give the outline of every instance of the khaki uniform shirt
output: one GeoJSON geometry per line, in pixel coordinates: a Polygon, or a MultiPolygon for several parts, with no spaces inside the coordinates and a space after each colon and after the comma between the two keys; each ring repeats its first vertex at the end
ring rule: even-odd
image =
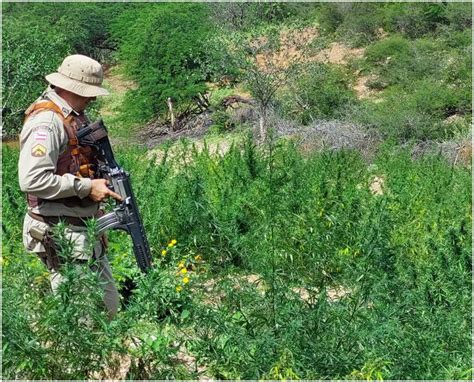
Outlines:
{"type": "MultiPolygon", "coordinates": [[[[68,137],[61,118],[53,111],[45,110],[37,113],[28,118],[20,134],[19,181],[21,190],[46,200],[37,207],[29,208],[32,212],[45,216],[58,216],[91,217],[98,211],[99,203],[86,207],[69,207],[61,203],[48,202],[48,200],[77,196],[82,199],[89,195],[91,188],[91,179],[78,177],[72,174],[59,175],[55,174],[58,157],[66,150],[68,143],[68,137]]],[[[65,117],[73,113],[78,115],[65,100],[60,97],[54,90],[48,88],[40,98],[50,100],[60,107],[65,117]]]]}

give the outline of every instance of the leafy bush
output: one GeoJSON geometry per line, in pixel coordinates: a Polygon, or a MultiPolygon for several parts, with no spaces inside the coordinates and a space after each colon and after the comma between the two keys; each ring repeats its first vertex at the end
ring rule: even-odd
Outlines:
{"type": "Polygon", "coordinates": [[[323,4],[318,11],[318,21],[324,31],[328,33],[334,33],[355,45],[365,45],[376,40],[378,29],[383,28],[387,31],[401,34],[409,38],[414,39],[435,34],[444,30],[455,30],[459,31],[471,27],[471,3],[445,3],[386,3],[382,4],[372,3],[345,3],[323,4]]]}
{"type": "Polygon", "coordinates": [[[16,134],[21,128],[23,117],[23,113],[26,109],[42,92],[46,87],[45,75],[55,71],[64,58],[70,51],[65,37],[52,32],[48,27],[39,27],[33,24],[26,25],[16,20],[5,19],[4,22],[2,36],[4,49],[3,54],[2,76],[3,78],[2,85],[3,103],[2,107],[3,123],[3,132],[6,136],[16,134]]]}
{"type": "Polygon", "coordinates": [[[444,10],[445,6],[442,4],[427,3],[419,4],[401,4],[394,4],[387,9],[386,20],[386,25],[388,30],[405,34],[408,38],[418,38],[435,31],[439,24],[446,21],[444,17],[444,10]]]}
{"type": "Polygon", "coordinates": [[[449,28],[460,31],[468,29],[469,31],[472,26],[472,4],[469,2],[449,2],[446,6],[444,16],[448,22],[449,28]]]}
{"type": "Polygon", "coordinates": [[[201,4],[148,4],[139,6],[135,5],[117,19],[113,25],[113,34],[120,44],[119,57],[129,75],[140,85],[138,89],[130,92],[126,101],[128,114],[137,119],[149,119],[156,114],[167,110],[166,100],[169,96],[174,100],[179,110],[185,108],[199,92],[203,93],[206,89],[205,82],[208,76],[207,69],[203,63],[212,54],[208,50],[207,42],[211,35],[212,29],[205,6],[201,4]]]}
{"type": "Polygon", "coordinates": [[[239,2],[233,3],[211,3],[207,4],[214,22],[225,30],[245,32],[249,31],[253,28],[267,24],[278,24],[289,19],[296,19],[300,20],[308,16],[316,5],[311,4],[297,3],[261,3],[239,2]]]}
{"type": "Polygon", "coordinates": [[[367,50],[365,56],[368,64],[374,68],[374,72],[380,77],[387,81],[389,85],[397,84],[402,85],[411,86],[412,82],[422,78],[427,78],[439,76],[444,71],[444,60],[446,60],[446,54],[442,49],[439,42],[431,39],[420,39],[412,42],[399,35],[395,35],[380,41],[370,46],[367,50]]]}
{"type": "Polygon", "coordinates": [[[402,88],[398,86],[394,86],[385,91],[383,101],[378,103],[368,102],[362,103],[360,107],[354,108],[352,116],[357,120],[374,128],[387,137],[397,138],[403,141],[411,139],[450,139],[458,132],[450,129],[443,121],[447,117],[456,113],[463,114],[470,108],[466,94],[460,93],[456,88],[447,86],[444,82],[427,79],[422,79],[415,82],[409,87],[402,88]]]}
{"type": "Polygon", "coordinates": [[[212,118],[213,124],[210,128],[210,131],[218,134],[228,132],[234,128],[235,126],[231,119],[229,114],[224,111],[216,111],[212,114],[212,118]]]}
{"type": "Polygon", "coordinates": [[[333,118],[344,113],[344,109],[350,104],[356,101],[353,91],[349,88],[349,79],[346,73],[339,69],[325,64],[314,63],[307,66],[302,75],[291,85],[289,90],[285,89],[284,93],[281,97],[281,104],[284,114],[291,118],[304,124],[309,124],[312,120],[320,118],[333,118]]]}
{"type": "Polygon", "coordinates": [[[364,56],[369,62],[376,63],[382,63],[389,57],[396,60],[406,61],[406,57],[410,52],[410,41],[399,35],[394,35],[387,38],[377,42],[369,46],[365,52],[364,56]]]}
{"type": "Polygon", "coordinates": [[[342,23],[344,19],[344,13],[339,4],[333,3],[323,3],[319,9],[318,16],[318,22],[323,31],[327,33],[334,33],[337,29],[342,23]]]}
{"type": "Polygon", "coordinates": [[[448,3],[409,3],[387,4],[385,14],[385,27],[390,31],[402,33],[410,38],[417,38],[422,37],[428,34],[434,34],[447,29],[460,31],[470,27],[472,23],[472,5],[469,3],[462,3],[450,2],[448,3]]]}
{"type": "MultiPolygon", "coordinates": [[[[423,379],[470,378],[471,352],[471,239],[470,198],[471,176],[469,169],[450,166],[437,156],[413,161],[407,153],[386,145],[370,168],[357,153],[348,151],[314,153],[304,158],[293,145],[277,142],[258,150],[250,140],[217,158],[206,151],[200,153],[185,145],[173,156],[165,154],[159,163],[145,158],[142,150],[120,151],[118,160],[130,171],[157,266],[145,277],[137,277],[137,288],[133,293],[126,311],[120,312],[114,323],[103,323],[90,332],[72,324],[81,300],[79,295],[67,302],[49,296],[35,280],[45,269],[21,249],[21,217],[25,206],[11,204],[19,192],[17,186],[7,188],[2,195],[8,235],[3,235],[4,295],[4,374],[13,378],[86,378],[116,351],[131,355],[133,361],[128,376],[135,379],[173,378],[196,379],[199,375],[195,365],[206,365],[205,374],[218,378],[258,379],[264,376],[321,379],[379,376],[388,379],[423,379]],[[184,352],[192,353],[196,363],[186,370],[176,358],[184,352]],[[370,191],[377,176],[381,193],[370,191]],[[177,246],[170,249],[169,238],[177,238],[177,246]],[[59,327],[61,336],[51,335],[59,327]]],[[[129,239],[114,238],[114,272],[126,258],[131,259],[129,239]]],[[[4,156],[6,184],[15,185],[17,152],[9,149],[4,156]]]]}
{"type": "Polygon", "coordinates": [[[367,49],[362,67],[375,75],[376,85],[381,84],[380,89],[386,89],[378,96],[384,100],[377,104],[367,102],[356,112],[358,120],[365,122],[389,135],[403,139],[415,138],[419,139],[450,138],[457,133],[444,123],[444,119],[454,114],[469,116],[472,98],[470,84],[472,80],[470,45],[463,45],[471,38],[462,32],[456,32],[461,40],[461,42],[451,40],[447,34],[442,39],[422,38],[411,41],[399,35],[394,35],[372,45],[367,49]]]}
{"type": "Polygon", "coordinates": [[[383,9],[379,4],[373,3],[353,3],[351,8],[347,9],[344,20],[337,30],[337,34],[341,36],[344,40],[349,42],[354,46],[362,46],[367,44],[376,40],[377,36],[377,31],[383,24],[383,9]]]}
{"type": "Polygon", "coordinates": [[[2,3],[3,16],[2,43],[3,48],[2,83],[3,105],[2,104],[3,132],[4,136],[12,136],[20,131],[22,123],[24,110],[40,95],[47,85],[44,76],[57,70],[65,56],[69,54],[85,54],[104,62],[110,58],[110,52],[114,49],[114,45],[107,45],[108,34],[107,29],[108,23],[120,10],[117,5],[111,4],[98,5],[94,4],[46,3],[25,4],[17,3],[2,3]]]}

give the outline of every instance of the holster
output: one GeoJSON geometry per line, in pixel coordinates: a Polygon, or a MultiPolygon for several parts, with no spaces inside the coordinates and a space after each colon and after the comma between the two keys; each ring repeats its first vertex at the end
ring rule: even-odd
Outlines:
{"type": "Polygon", "coordinates": [[[35,239],[42,243],[45,249],[45,253],[38,253],[41,260],[46,266],[48,270],[59,271],[61,264],[60,258],[58,255],[57,247],[53,239],[51,231],[49,229],[43,230],[37,227],[31,227],[29,231],[30,235],[35,239]]]}

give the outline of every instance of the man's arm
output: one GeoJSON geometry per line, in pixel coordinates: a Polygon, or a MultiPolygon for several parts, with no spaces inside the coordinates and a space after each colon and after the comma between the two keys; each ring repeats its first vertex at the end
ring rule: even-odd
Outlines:
{"type": "Polygon", "coordinates": [[[80,178],[71,174],[58,175],[54,174],[56,168],[56,164],[60,154],[66,147],[68,140],[67,135],[61,123],[53,112],[46,111],[40,113],[29,119],[23,128],[20,137],[21,148],[19,162],[19,182],[21,190],[43,199],[55,199],[76,196],[83,198],[87,197],[91,191],[92,183],[91,179],[85,178],[80,178]]]}

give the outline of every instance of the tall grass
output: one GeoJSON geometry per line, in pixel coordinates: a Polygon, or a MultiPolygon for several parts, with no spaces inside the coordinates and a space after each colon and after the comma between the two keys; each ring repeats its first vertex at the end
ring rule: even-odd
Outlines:
{"type": "MultiPolygon", "coordinates": [[[[85,378],[112,361],[112,352],[131,354],[133,361],[127,377],[136,379],[195,378],[201,373],[215,378],[250,379],[264,378],[357,379],[471,379],[471,177],[468,169],[450,166],[439,156],[413,161],[408,154],[386,146],[370,166],[353,151],[324,152],[303,156],[292,143],[272,142],[262,150],[248,140],[231,148],[225,155],[215,156],[184,142],[178,154],[165,151],[158,158],[148,158],[144,150],[128,149],[118,153],[120,163],[130,171],[155,260],[155,268],[146,278],[138,275],[127,237],[117,233],[110,234],[110,256],[117,280],[134,277],[138,285],[127,306],[112,324],[102,320],[99,306],[94,331],[88,331],[57,315],[57,307],[75,312],[48,293],[46,284],[37,280],[45,271],[35,258],[25,253],[21,246],[21,220],[26,206],[16,184],[16,151],[4,147],[3,231],[4,296],[4,375],[9,378],[85,378]],[[183,350],[196,358],[192,366],[178,361],[183,350]],[[75,362],[69,355],[72,350],[65,345],[75,335],[75,362]],[[92,351],[79,352],[87,343],[92,351]],[[177,239],[177,245],[166,245],[172,239],[177,239]],[[370,191],[378,182],[380,190],[370,191]]],[[[71,298],[69,303],[76,307],[77,299],[71,298]]]]}

